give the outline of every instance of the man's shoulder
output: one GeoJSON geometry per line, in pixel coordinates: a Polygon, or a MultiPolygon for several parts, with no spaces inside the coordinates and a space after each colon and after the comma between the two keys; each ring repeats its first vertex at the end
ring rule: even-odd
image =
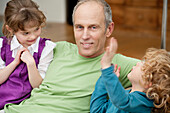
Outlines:
{"type": "Polygon", "coordinates": [[[54,54],[65,53],[71,53],[69,52],[74,53],[74,51],[77,51],[77,45],[66,41],[58,41],[60,42],[55,42],[56,46],[54,49],[54,54]]]}
{"type": "Polygon", "coordinates": [[[58,47],[77,47],[76,44],[71,43],[66,41],[58,41],[60,42],[55,42],[57,46],[56,45],[56,49],[58,47]]]}

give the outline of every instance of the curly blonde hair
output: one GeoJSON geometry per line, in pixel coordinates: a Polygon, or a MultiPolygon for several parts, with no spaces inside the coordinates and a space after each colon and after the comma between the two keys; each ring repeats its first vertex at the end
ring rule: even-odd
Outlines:
{"type": "Polygon", "coordinates": [[[144,73],[142,76],[144,80],[146,85],[152,84],[151,85],[146,91],[145,91],[148,98],[152,99],[154,102],[155,109],[154,107],[152,111],[152,112],[157,113],[170,113],[170,52],[169,54],[166,50],[162,49],[149,48],[146,52],[145,56],[144,57],[144,66],[143,64],[142,70],[144,73]]]}

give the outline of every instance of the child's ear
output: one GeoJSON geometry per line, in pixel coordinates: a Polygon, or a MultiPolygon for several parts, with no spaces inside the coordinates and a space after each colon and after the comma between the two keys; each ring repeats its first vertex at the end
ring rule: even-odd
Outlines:
{"type": "Polygon", "coordinates": [[[150,84],[145,85],[146,90],[147,89],[152,86],[152,82],[148,83],[150,84]]]}
{"type": "Polygon", "coordinates": [[[13,30],[7,25],[5,26],[8,31],[12,34],[13,34],[13,30]]]}

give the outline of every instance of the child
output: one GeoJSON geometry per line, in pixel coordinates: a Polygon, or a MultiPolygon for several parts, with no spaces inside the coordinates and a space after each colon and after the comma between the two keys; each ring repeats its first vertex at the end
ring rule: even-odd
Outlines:
{"type": "Polygon", "coordinates": [[[0,38],[0,109],[3,109],[4,105],[8,103],[19,103],[23,100],[29,97],[31,92],[32,88],[38,88],[45,76],[46,71],[53,57],[53,49],[56,44],[44,38],[40,38],[41,29],[45,24],[46,18],[42,12],[38,8],[37,4],[30,0],[10,0],[7,4],[5,11],[4,18],[3,33],[5,36],[0,38]]]}
{"type": "Polygon", "coordinates": [[[113,57],[117,49],[117,43],[115,39],[111,39],[110,47],[106,48],[106,52],[103,57],[101,61],[102,69],[102,74],[98,81],[97,80],[96,86],[91,98],[91,102],[90,109],[91,113],[131,113],[129,112],[138,113],[150,113],[151,111],[159,113],[170,113],[170,54],[166,51],[167,50],[150,48],[146,53],[144,57],[144,61],[139,62],[136,66],[134,66],[132,70],[128,75],[128,79],[131,81],[132,85],[132,89],[130,90],[124,90],[117,76],[119,76],[120,68],[113,72],[118,67],[111,65],[111,60],[113,57]],[[107,95],[108,93],[109,98],[108,100],[107,95]]]}

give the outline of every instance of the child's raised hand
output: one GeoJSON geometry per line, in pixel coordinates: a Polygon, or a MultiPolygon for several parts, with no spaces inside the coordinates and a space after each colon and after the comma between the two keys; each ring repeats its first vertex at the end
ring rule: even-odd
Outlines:
{"type": "Polygon", "coordinates": [[[103,69],[107,68],[111,66],[111,63],[113,58],[116,53],[118,47],[117,40],[116,39],[112,37],[110,40],[110,43],[108,47],[107,47],[105,52],[101,60],[101,64],[102,68],[103,69]]]}

